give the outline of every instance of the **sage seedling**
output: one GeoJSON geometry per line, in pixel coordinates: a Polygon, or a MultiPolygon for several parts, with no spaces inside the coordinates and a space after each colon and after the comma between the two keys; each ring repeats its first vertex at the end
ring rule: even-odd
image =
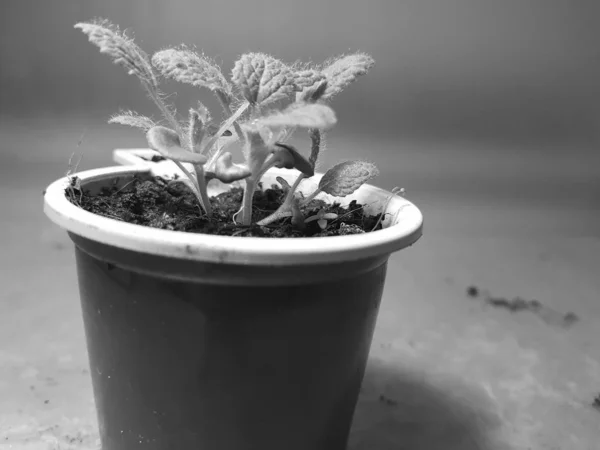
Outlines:
{"type": "Polygon", "coordinates": [[[328,220],[333,220],[338,218],[338,215],[334,213],[329,213],[323,208],[314,215],[305,219],[304,222],[307,223],[314,221],[316,221],[320,228],[323,230],[327,227],[328,220]]]}
{"type": "Polygon", "coordinates": [[[312,177],[322,148],[323,134],[337,123],[336,113],[327,103],[360,76],[365,75],[375,62],[368,54],[358,53],[337,57],[320,66],[312,65],[289,64],[264,53],[255,52],[242,54],[235,62],[229,79],[213,60],[189,47],[183,46],[163,49],[149,56],[129,36],[107,20],[96,20],[76,24],[92,43],[130,74],[138,78],[149,97],[159,109],[163,119],[158,121],[131,111],[124,111],[110,118],[109,123],[134,127],[145,131],[149,147],[176,164],[187,177],[182,180],[194,194],[207,217],[213,216],[207,188],[208,183],[215,178],[227,184],[242,180],[244,187],[242,204],[234,220],[240,219],[242,225],[251,225],[253,196],[264,174],[272,167],[297,169],[301,173],[292,185],[280,180],[285,192],[285,198],[278,209],[257,225],[265,225],[286,217],[291,217],[292,223],[300,229],[314,219],[321,225],[331,218],[331,212],[304,219],[301,208],[322,192],[339,197],[347,196],[378,173],[377,168],[369,162],[353,161],[338,164],[326,172],[315,191],[304,199],[295,196],[295,192],[303,179],[312,177]],[[182,118],[160,90],[160,79],[170,79],[211,91],[220,103],[225,118],[216,123],[207,107],[200,102],[182,118]],[[286,142],[296,129],[306,129],[311,140],[309,156],[286,142]],[[233,153],[228,149],[235,144],[242,150],[243,161],[235,162],[233,153]]]}

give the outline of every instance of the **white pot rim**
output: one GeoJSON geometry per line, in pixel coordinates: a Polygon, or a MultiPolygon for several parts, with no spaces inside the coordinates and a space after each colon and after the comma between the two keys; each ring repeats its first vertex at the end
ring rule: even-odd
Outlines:
{"type": "MultiPolygon", "coordinates": [[[[69,182],[68,176],[49,184],[44,196],[44,212],[53,222],[70,232],[88,239],[119,248],[150,254],[181,259],[229,264],[272,265],[304,265],[323,264],[388,255],[411,245],[422,236],[423,217],[420,211],[413,203],[399,196],[393,196],[387,207],[383,230],[357,235],[304,238],[272,238],[217,236],[159,229],[127,223],[88,212],[71,203],[64,194],[69,182]]],[[[85,171],[76,174],[84,187],[89,182],[121,176],[149,173],[153,170],[148,166],[130,166],[126,167],[110,167],[85,171]]],[[[356,193],[342,200],[356,199],[360,202],[376,202],[383,208],[391,193],[371,185],[363,185],[356,193]]],[[[282,169],[273,169],[266,173],[266,179],[278,176],[294,180],[298,172],[282,169]]],[[[316,174],[309,181],[316,184],[323,174],[316,174]]]]}

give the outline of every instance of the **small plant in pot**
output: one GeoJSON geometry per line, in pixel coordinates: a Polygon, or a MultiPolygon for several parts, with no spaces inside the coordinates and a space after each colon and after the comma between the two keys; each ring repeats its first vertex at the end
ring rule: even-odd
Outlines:
{"type": "Polygon", "coordinates": [[[135,75],[162,115],[160,121],[128,111],[111,117],[110,122],[140,128],[145,132],[150,150],[114,155],[136,164],[71,174],[49,185],[45,195],[45,211],[52,220],[67,230],[75,244],[80,295],[103,450],[192,448],[237,449],[344,449],[369,352],[390,254],[413,244],[421,236],[422,214],[396,190],[388,192],[365,183],[378,174],[376,166],[368,161],[342,161],[322,174],[315,172],[324,133],[338,121],[329,101],[375,64],[364,52],[341,56],[319,65],[288,64],[263,53],[244,53],[234,64],[229,78],[211,59],[187,47],[169,48],[148,56],[127,35],[105,20],[76,24],[98,48],[131,75],[135,75]],[[159,79],[171,79],[212,91],[220,103],[223,118],[219,120],[200,102],[182,118],[160,90],[159,79]],[[289,144],[294,131],[307,135],[307,151],[289,144]]]}

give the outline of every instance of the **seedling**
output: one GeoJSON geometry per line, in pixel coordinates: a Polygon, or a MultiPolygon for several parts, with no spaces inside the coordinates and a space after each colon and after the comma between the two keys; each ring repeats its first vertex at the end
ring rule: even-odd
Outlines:
{"type": "Polygon", "coordinates": [[[307,223],[314,221],[316,221],[320,228],[323,230],[327,228],[328,220],[333,220],[338,218],[338,215],[334,213],[329,213],[324,209],[320,209],[318,213],[310,217],[306,218],[304,222],[307,223]]]}
{"type": "Polygon", "coordinates": [[[76,204],[80,204],[82,195],[80,179],[76,176],[72,176],[73,173],[77,171],[78,167],[82,160],[82,156],[80,156],[77,162],[73,164],[73,159],[75,155],[74,152],[69,159],[68,165],[68,169],[66,175],[69,181],[69,184],[67,188],[67,194],[72,201],[76,204]]]}
{"type": "Polygon", "coordinates": [[[149,57],[132,39],[106,19],[75,24],[101,51],[132,75],[138,78],[149,97],[159,109],[162,118],[159,122],[131,111],[122,112],[112,117],[108,122],[139,128],[145,132],[149,147],[175,163],[186,176],[182,180],[196,196],[198,204],[209,219],[213,213],[206,185],[215,178],[224,183],[243,182],[244,190],[241,207],[234,219],[247,227],[252,224],[253,196],[264,174],[272,167],[298,170],[300,174],[293,184],[285,186],[286,196],[280,207],[272,214],[256,224],[262,226],[286,217],[292,217],[292,223],[301,229],[307,221],[317,220],[321,227],[334,217],[331,212],[303,219],[300,209],[321,193],[344,198],[379,173],[374,164],[364,161],[347,161],[336,165],[326,172],[315,191],[303,200],[296,196],[296,191],[302,180],[313,176],[321,149],[322,133],[332,128],[337,122],[336,113],[327,103],[359,77],[367,73],[375,63],[369,55],[361,53],[340,56],[327,61],[323,65],[287,64],[265,53],[248,53],[241,55],[234,65],[230,77],[226,77],[214,61],[186,46],[164,49],[149,57]],[[160,90],[160,79],[169,79],[210,90],[216,97],[223,111],[223,119],[216,121],[206,106],[200,102],[182,118],[160,90]],[[297,128],[306,130],[311,139],[309,156],[286,142],[297,128]],[[241,149],[243,160],[235,162],[233,153],[227,150],[235,144],[241,149]]]}

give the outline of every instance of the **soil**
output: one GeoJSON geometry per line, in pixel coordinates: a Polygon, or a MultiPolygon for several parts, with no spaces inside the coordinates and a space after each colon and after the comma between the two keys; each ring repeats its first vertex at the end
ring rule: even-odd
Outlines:
{"type": "MultiPolygon", "coordinates": [[[[93,194],[79,188],[76,178],[64,192],[71,202],[92,213],[129,223],[169,230],[217,235],[277,238],[321,237],[364,233],[380,229],[379,215],[368,215],[364,213],[363,206],[354,201],[344,206],[338,203],[328,204],[321,200],[314,200],[300,208],[305,218],[315,215],[324,208],[328,213],[338,214],[338,219],[328,220],[326,228],[322,229],[315,220],[307,223],[302,230],[293,226],[289,217],[282,219],[267,226],[245,226],[234,223],[233,216],[240,209],[243,192],[241,188],[235,187],[226,192],[210,198],[214,216],[210,219],[202,212],[193,193],[182,183],[157,177],[136,177],[123,187],[114,186],[104,188],[101,192],[93,194]]],[[[253,198],[253,224],[275,212],[286,196],[280,186],[274,185],[266,189],[260,184],[253,198]]]]}

